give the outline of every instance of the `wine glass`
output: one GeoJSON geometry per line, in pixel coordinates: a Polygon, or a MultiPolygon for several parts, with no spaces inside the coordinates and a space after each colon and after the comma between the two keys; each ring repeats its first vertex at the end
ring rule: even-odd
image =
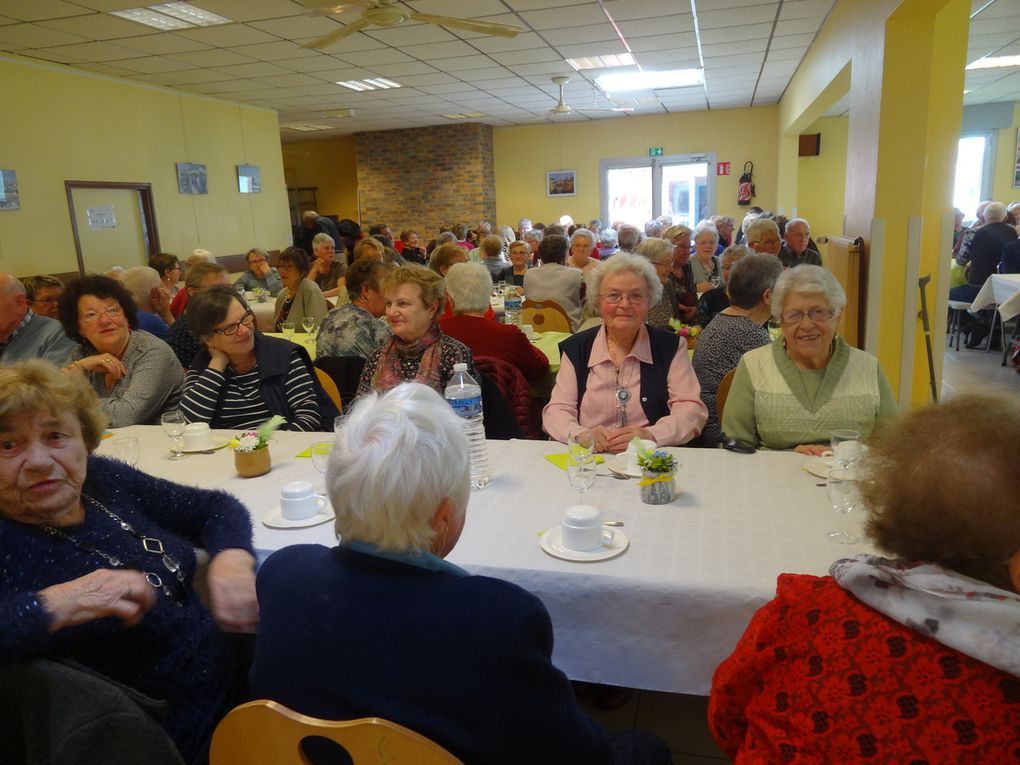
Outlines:
{"type": "Polygon", "coordinates": [[[181,410],[175,409],[161,415],[161,423],[165,433],[171,438],[173,442],[171,460],[179,460],[185,457],[180,447],[181,440],[183,437],[186,424],[185,416],[181,410]]]}
{"type": "Polygon", "coordinates": [[[305,333],[311,333],[315,327],[316,322],[314,316],[304,316],[301,323],[305,333]]]}
{"type": "Polygon", "coordinates": [[[830,442],[834,461],[840,466],[845,468],[853,465],[860,460],[864,452],[864,447],[860,442],[860,434],[857,430],[845,429],[833,430],[830,442]]]}
{"type": "Polygon", "coordinates": [[[834,468],[829,471],[826,485],[828,498],[833,507],[840,515],[840,529],[827,534],[830,539],[841,544],[852,544],[858,542],[858,538],[850,534],[847,529],[847,517],[860,501],[856,472],[853,467],[842,466],[834,468]]]}
{"type": "Polygon", "coordinates": [[[294,322],[284,322],[281,326],[284,335],[286,339],[292,341],[296,330],[296,326],[294,322]]]}
{"type": "Polygon", "coordinates": [[[594,453],[595,439],[593,432],[587,429],[577,429],[568,435],[568,449],[567,470],[569,483],[579,493],[579,504],[583,503],[583,493],[594,486],[596,474],[596,462],[594,453]]]}
{"type": "MultiPolygon", "coordinates": [[[[310,448],[312,463],[315,468],[323,477],[333,445],[333,441],[321,441],[313,443],[310,448]]],[[[326,494],[326,487],[323,483],[323,493],[326,494]]]]}
{"type": "Polygon", "coordinates": [[[139,440],[134,437],[126,437],[113,440],[111,444],[111,456],[133,467],[137,465],[140,455],[140,449],[139,440]]]}

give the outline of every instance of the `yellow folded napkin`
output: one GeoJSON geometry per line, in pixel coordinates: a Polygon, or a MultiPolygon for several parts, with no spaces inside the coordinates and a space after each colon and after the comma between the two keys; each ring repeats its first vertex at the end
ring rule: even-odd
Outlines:
{"type": "Polygon", "coordinates": [[[311,458],[311,445],[294,456],[297,458],[311,458]]]}
{"type": "MultiPolygon", "coordinates": [[[[546,455],[545,459],[560,469],[566,471],[569,453],[566,452],[562,453],[546,455]]],[[[597,464],[603,463],[605,458],[601,455],[595,455],[595,460],[597,464]]]]}

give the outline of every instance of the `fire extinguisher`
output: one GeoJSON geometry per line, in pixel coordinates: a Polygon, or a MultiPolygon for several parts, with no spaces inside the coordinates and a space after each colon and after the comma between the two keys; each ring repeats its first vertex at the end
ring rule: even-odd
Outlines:
{"type": "Polygon", "coordinates": [[[743,173],[740,178],[738,188],[738,205],[745,206],[750,205],[752,199],[755,194],[755,187],[753,183],[753,162],[747,161],[744,166],[743,173]]]}

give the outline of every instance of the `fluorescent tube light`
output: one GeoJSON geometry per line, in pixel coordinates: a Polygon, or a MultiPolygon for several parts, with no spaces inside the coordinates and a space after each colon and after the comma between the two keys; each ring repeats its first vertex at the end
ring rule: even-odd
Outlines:
{"type": "Polygon", "coordinates": [[[635,65],[635,61],[632,53],[625,53],[621,54],[613,54],[598,56],[575,58],[569,58],[565,61],[576,70],[582,70],[621,67],[635,65]]]}
{"type": "Polygon", "coordinates": [[[364,80],[336,81],[336,84],[346,88],[360,92],[379,89],[390,89],[403,87],[402,85],[393,81],[383,78],[370,78],[364,80]]]}
{"type": "Polygon", "coordinates": [[[967,70],[1020,66],[1020,55],[1012,56],[984,57],[973,62],[966,66],[967,70]]]}
{"type": "Polygon", "coordinates": [[[606,93],[696,86],[704,83],[703,69],[684,69],[682,70],[651,71],[609,74],[597,77],[596,81],[600,88],[606,93]]]}
{"type": "Polygon", "coordinates": [[[171,2],[149,6],[150,10],[184,21],[196,26],[210,26],[231,23],[232,20],[184,2],[171,2]]]}

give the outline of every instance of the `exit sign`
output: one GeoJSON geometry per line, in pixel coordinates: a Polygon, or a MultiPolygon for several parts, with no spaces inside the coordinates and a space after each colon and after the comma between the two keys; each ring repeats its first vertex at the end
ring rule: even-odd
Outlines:
{"type": "Polygon", "coordinates": [[[652,157],[663,156],[663,147],[653,147],[648,149],[648,155],[652,157]]]}

